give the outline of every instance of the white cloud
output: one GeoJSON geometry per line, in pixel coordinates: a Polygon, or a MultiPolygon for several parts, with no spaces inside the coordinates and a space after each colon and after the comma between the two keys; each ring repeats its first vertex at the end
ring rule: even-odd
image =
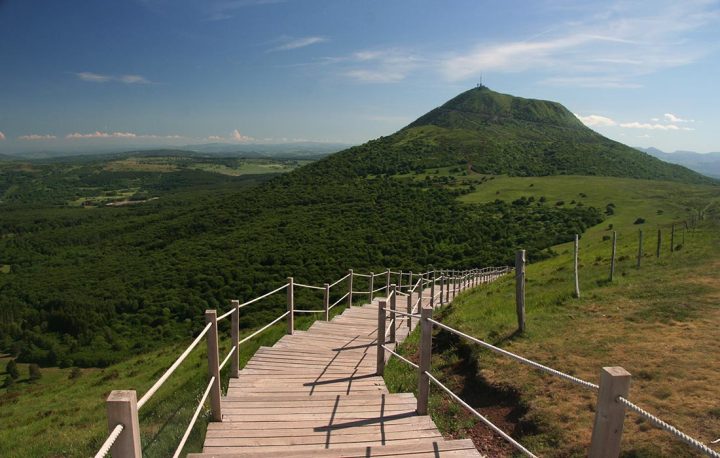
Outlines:
{"type": "Polygon", "coordinates": [[[5,140],[6,138],[3,132],[0,132],[0,141],[5,140]]]}
{"type": "Polygon", "coordinates": [[[386,48],[388,49],[358,51],[346,56],[326,58],[323,63],[338,66],[340,75],[362,83],[395,83],[405,80],[410,73],[424,64],[425,60],[406,50],[398,48],[386,48]]]}
{"type": "Polygon", "coordinates": [[[224,139],[224,138],[220,136],[210,135],[212,136],[208,136],[207,139],[209,141],[223,141],[224,139]]]}
{"type": "Polygon", "coordinates": [[[80,72],[75,75],[80,79],[84,81],[93,82],[98,82],[98,83],[111,81],[113,79],[111,76],[105,75],[89,72],[80,72]]]}
{"type": "MultiPolygon", "coordinates": [[[[633,2],[612,0],[607,2],[588,3],[578,8],[585,8],[587,20],[572,22],[557,22],[549,29],[530,39],[479,43],[465,52],[447,56],[441,59],[439,68],[448,80],[453,81],[475,78],[485,72],[507,73],[532,71],[542,76],[538,79],[546,84],[588,87],[606,87],[629,88],[642,86],[636,81],[639,77],[665,69],[690,64],[711,52],[711,47],[699,45],[693,38],[692,34],[703,29],[709,29],[720,22],[720,10],[716,1],[702,0],[688,0],[681,2],[673,0],[649,0],[633,2]]],[[[546,10],[562,7],[563,2],[546,2],[546,10]]]]}
{"type": "Polygon", "coordinates": [[[90,133],[73,133],[66,135],[66,139],[181,139],[186,137],[179,135],[166,135],[144,134],[138,134],[130,132],[113,132],[109,133],[107,132],[98,131],[90,133]]]}
{"type": "Polygon", "coordinates": [[[694,120],[681,118],[671,113],[666,113],[663,115],[666,120],[671,123],[690,123],[694,122],[694,120]]]}
{"type": "Polygon", "coordinates": [[[36,141],[49,140],[56,139],[56,136],[52,135],[28,134],[30,135],[27,135],[19,136],[18,139],[28,141],[36,141]]]}
{"type": "Polygon", "coordinates": [[[90,72],[80,72],[75,74],[79,79],[83,81],[96,83],[117,82],[128,84],[150,84],[153,82],[140,75],[129,74],[121,75],[107,75],[90,72]]]}
{"type": "Polygon", "coordinates": [[[238,142],[247,142],[255,140],[251,137],[243,135],[236,129],[231,133],[231,139],[238,142]]]}
{"type": "Polygon", "coordinates": [[[271,49],[271,51],[279,51],[292,50],[301,48],[320,43],[327,42],[328,40],[327,38],[319,36],[309,36],[295,39],[285,40],[283,44],[271,49]]]}
{"type": "Polygon", "coordinates": [[[584,124],[588,126],[616,126],[617,122],[610,118],[598,115],[594,115],[582,116],[575,114],[576,117],[584,124]]]}
{"type": "Polygon", "coordinates": [[[657,124],[643,123],[635,121],[636,122],[631,122],[623,123],[619,124],[620,127],[634,129],[660,130],[681,130],[678,126],[671,124],[657,124]]]}

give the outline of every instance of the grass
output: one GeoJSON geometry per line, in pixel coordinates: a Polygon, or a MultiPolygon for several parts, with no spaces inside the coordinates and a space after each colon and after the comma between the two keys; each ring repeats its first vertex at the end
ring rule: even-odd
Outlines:
{"type": "MultiPolygon", "coordinates": [[[[111,390],[136,390],[140,398],[174,361],[192,340],[191,335],[183,345],[163,348],[103,369],[43,368],[41,380],[29,381],[27,364],[17,363],[21,377],[9,388],[0,388],[0,457],[51,456],[92,456],[99,449],[108,434],[105,410],[105,399],[111,390]]],[[[139,415],[143,452],[146,457],[167,457],[173,454],[207,384],[207,356],[205,343],[201,342],[168,380],[143,408],[139,415]]],[[[285,334],[287,324],[283,320],[240,348],[240,368],[244,365],[260,346],[271,346],[285,334]]],[[[201,450],[209,412],[206,406],[184,450],[188,452],[201,450]]],[[[220,323],[220,351],[222,360],[230,348],[229,318],[220,323]]],[[[314,322],[314,316],[300,315],[295,318],[296,329],[305,330],[314,322]]],[[[321,303],[306,292],[296,307],[321,303]]],[[[0,354],[0,381],[6,378],[4,371],[10,356],[0,354]]],[[[331,317],[341,313],[347,307],[345,301],[331,310],[331,317]]],[[[221,375],[224,392],[227,387],[228,377],[226,368],[221,375]]],[[[253,330],[248,330],[240,336],[250,334],[253,330]]]]}
{"type": "MultiPolygon", "coordinates": [[[[517,336],[513,277],[460,295],[453,304],[437,312],[446,324],[499,346],[597,384],[602,366],[622,366],[634,375],[629,399],[707,444],[719,436],[720,420],[717,409],[720,387],[716,382],[720,364],[713,356],[720,333],[720,285],[713,274],[720,268],[720,255],[713,248],[719,243],[717,204],[720,193],[716,188],[632,180],[586,177],[500,178],[483,183],[477,192],[463,197],[468,202],[482,202],[500,196],[506,199],[545,195],[547,200],[581,200],[587,205],[614,202],[616,211],[604,223],[585,232],[580,243],[581,299],[573,299],[572,244],[553,247],[558,256],[528,265],[526,291],[527,333],[517,336]],[[671,254],[667,226],[688,218],[699,209],[705,209],[705,219],[697,230],[686,231],[683,247],[671,254]],[[637,217],[645,217],[654,232],[647,231],[641,269],[636,268],[638,225],[632,224],[637,217]],[[618,233],[618,259],[614,282],[608,282],[610,252],[609,223],[618,233]],[[665,231],[660,259],[655,257],[655,230],[659,226],[665,231]]],[[[595,393],[453,338],[445,332],[435,333],[433,371],[456,392],[534,452],[548,456],[586,456],[595,409],[595,393]]],[[[689,448],[633,414],[627,414],[623,439],[623,456],[695,456],[689,448]]],[[[512,456],[512,449],[501,447],[484,426],[477,426],[467,413],[447,407],[453,402],[434,389],[431,404],[436,409],[432,414],[441,429],[450,436],[473,438],[481,451],[496,456],[512,456]]],[[[386,369],[386,380],[392,390],[415,391],[415,373],[395,360],[386,369]]],[[[402,347],[412,360],[417,354],[417,337],[414,333],[402,347]]],[[[676,246],[682,238],[682,231],[676,232],[676,246]]]]}

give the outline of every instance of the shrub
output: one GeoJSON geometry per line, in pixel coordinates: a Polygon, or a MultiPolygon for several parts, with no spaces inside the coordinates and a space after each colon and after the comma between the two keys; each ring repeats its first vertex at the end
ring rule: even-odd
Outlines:
{"type": "Polygon", "coordinates": [[[34,364],[30,364],[28,368],[29,372],[29,378],[31,381],[35,381],[41,378],[41,373],[39,365],[32,363],[34,364]]]}
{"type": "Polygon", "coordinates": [[[19,378],[19,371],[18,371],[16,362],[13,360],[11,360],[7,363],[6,370],[8,377],[14,380],[19,378]]]}
{"type": "Polygon", "coordinates": [[[73,380],[79,378],[82,374],[82,370],[78,367],[73,367],[73,368],[70,373],[69,378],[71,380],[73,380]]]}
{"type": "Polygon", "coordinates": [[[564,205],[564,201],[562,200],[558,201],[557,201],[555,205],[558,206],[562,206],[564,205]]]}
{"type": "Polygon", "coordinates": [[[612,238],[608,235],[604,235],[602,238],[602,241],[607,241],[611,239],[612,238]]]}
{"type": "Polygon", "coordinates": [[[640,224],[644,224],[646,222],[644,218],[638,217],[634,222],[633,224],[637,225],[640,224]]]}

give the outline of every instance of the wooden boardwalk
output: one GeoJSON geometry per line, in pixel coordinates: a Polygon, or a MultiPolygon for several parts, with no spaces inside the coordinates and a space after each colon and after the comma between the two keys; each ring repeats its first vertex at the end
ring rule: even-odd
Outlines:
{"type": "MultiPolygon", "coordinates": [[[[373,303],[348,309],[329,322],[317,321],[307,330],[284,336],[272,347],[261,347],[240,373],[239,378],[231,378],[227,394],[222,400],[223,421],[209,424],[202,453],[187,455],[191,457],[380,457],[481,457],[471,440],[445,440],[429,416],[419,416],[416,412],[416,399],[412,393],[389,393],[382,377],[376,375],[376,346],[378,311],[378,298],[373,303]]],[[[407,322],[399,316],[396,341],[401,342],[408,334],[407,322]]],[[[428,306],[430,290],[425,289],[423,303],[428,306]]]]}

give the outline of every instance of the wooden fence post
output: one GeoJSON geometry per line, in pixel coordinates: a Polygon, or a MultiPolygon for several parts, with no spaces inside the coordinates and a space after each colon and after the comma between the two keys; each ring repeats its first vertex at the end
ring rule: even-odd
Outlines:
{"type": "Polygon", "coordinates": [[[372,272],[370,272],[369,287],[369,302],[372,303],[373,298],[374,282],[374,278],[375,274],[372,272]]]}
{"type": "Polygon", "coordinates": [[[639,231],[638,256],[637,254],[637,267],[639,270],[641,266],[641,262],[643,254],[643,232],[641,228],[639,231]]]}
{"type": "Polygon", "coordinates": [[[578,269],[579,263],[578,265],[579,253],[579,238],[578,234],[575,234],[574,245],[574,271],[575,293],[575,297],[580,299],[579,275],[578,269]]]}
{"type": "Polygon", "coordinates": [[[673,223],[671,227],[671,233],[670,248],[670,252],[673,253],[675,244],[674,242],[675,238],[675,224],[673,223]]]}
{"type": "Polygon", "coordinates": [[[397,287],[395,284],[391,284],[390,288],[390,292],[392,295],[390,301],[390,317],[391,323],[390,336],[390,342],[396,343],[397,315],[395,312],[397,309],[397,287]]]}
{"type": "Polygon", "coordinates": [[[443,306],[445,301],[444,300],[444,286],[446,278],[445,277],[444,272],[445,271],[441,270],[440,275],[440,280],[439,289],[440,291],[439,296],[440,302],[440,306],[443,306]]]}
{"type": "Polygon", "coordinates": [[[430,292],[431,295],[430,300],[430,307],[434,309],[435,301],[435,296],[436,276],[435,271],[433,270],[431,283],[430,292]]]}
{"type": "Polygon", "coordinates": [[[287,302],[287,309],[289,313],[287,323],[287,334],[292,335],[294,332],[294,281],[293,277],[288,277],[287,302]]]}
{"type": "Polygon", "coordinates": [[[390,270],[391,269],[387,269],[386,274],[386,280],[385,293],[385,297],[388,298],[390,293],[391,272],[390,270]]]}
{"type": "Polygon", "coordinates": [[[377,333],[377,350],[376,375],[381,376],[384,374],[385,358],[385,351],[383,347],[385,343],[386,323],[386,310],[387,302],[384,300],[380,300],[378,308],[377,333]]]}
{"type": "Polygon", "coordinates": [[[432,324],[428,319],[432,317],[433,308],[425,308],[421,307],[420,330],[420,357],[418,373],[418,384],[417,413],[420,415],[427,415],[428,403],[429,402],[430,378],[424,373],[430,371],[431,362],[432,340],[432,324]]]}
{"type": "Polygon", "coordinates": [[[206,323],[212,324],[207,334],[208,372],[208,377],[215,377],[210,391],[211,421],[222,422],[221,403],[221,392],[219,362],[218,332],[217,321],[217,315],[215,310],[205,310],[206,323]]]}
{"type": "Polygon", "coordinates": [[[399,275],[398,290],[402,291],[402,286],[403,272],[404,271],[400,270],[399,275]]]}
{"type": "Polygon", "coordinates": [[[353,296],[353,269],[349,269],[349,275],[348,280],[349,278],[348,287],[348,308],[352,308],[353,296]]]}
{"type": "Polygon", "coordinates": [[[617,458],[620,452],[625,412],[625,406],[617,401],[618,396],[628,397],[631,375],[621,367],[604,367],[601,372],[601,376],[590,449],[588,456],[592,458],[617,458]]]}
{"type": "Polygon", "coordinates": [[[445,286],[445,303],[450,302],[450,296],[451,276],[451,270],[446,270],[445,273],[446,277],[445,286]]]}
{"type": "Polygon", "coordinates": [[[661,233],[661,229],[658,229],[657,240],[656,257],[659,258],[661,254],[661,240],[662,238],[661,233]]]}
{"type": "Polygon", "coordinates": [[[142,458],[142,454],[140,437],[136,391],[132,390],[113,390],[108,397],[106,401],[107,416],[109,432],[112,432],[118,424],[122,424],[124,428],[118,437],[110,450],[111,456],[118,458],[142,458]]]}
{"type": "Polygon", "coordinates": [[[457,271],[453,269],[452,284],[452,300],[454,301],[455,298],[457,293],[457,271]]]}
{"type": "Polygon", "coordinates": [[[613,231],[612,239],[612,243],[611,262],[609,279],[611,283],[612,282],[614,278],[615,265],[616,253],[616,244],[617,236],[616,231],[613,231]]]}
{"type": "Polygon", "coordinates": [[[230,361],[230,369],[229,378],[239,378],[239,355],[240,351],[239,344],[239,319],[240,317],[239,300],[232,300],[231,303],[234,312],[231,316],[231,345],[235,348],[235,352],[230,361]]]}
{"type": "Polygon", "coordinates": [[[518,324],[518,331],[521,333],[525,331],[525,279],[526,250],[518,250],[516,253],[515,269],[516,267],[516,309],[518,324]]]}
{"type": "Polygon", "coordinates": [[[323,298],[324,308],[325,322],[329,321],[329,310],[330,290],[330,286],[327,282],[324,285],[324,294],[323,298]]]}
{"type": "MultiPolygon", "coordinates": [[[[412,314],[413,300],[413,291],[412,286],[410,286],[408,291],[408,295],[406,297],[406,311],[408,314],[412,314]]],[[[408,315],[407,320],[407,326],[411,332],[412,328],[412,317],[408,315]]]]}

